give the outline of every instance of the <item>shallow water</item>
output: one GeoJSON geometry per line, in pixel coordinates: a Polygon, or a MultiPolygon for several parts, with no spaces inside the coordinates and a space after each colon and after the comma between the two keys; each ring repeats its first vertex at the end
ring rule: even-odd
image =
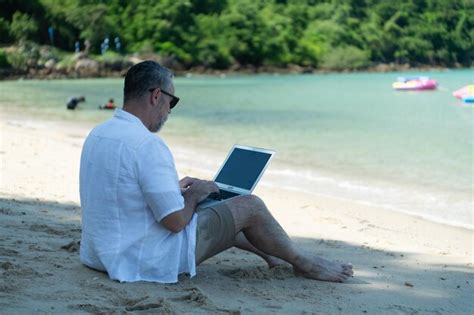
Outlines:
{"type": "MultiPolygon", "coordinates": [[[[474,165],[473,158],[474,136],[474,107],[465,105],[452,96],[452,91],[474,82],[473,71],[424,72],[439,82],[438,91],[398,92],[391,89],[391,83],[399,76],[413,73],[296,75],[270,75],[214,77],[202,76],[180,77],[176,79],[176,94],[182,99],[172,114],[163,132],[163,136],[177,138],[190,145],[222,152],[222,156],[215,156],[214,164],[220,163],[231,146],[236,143],[275,149],[278,153],[264,177],[264,184],[283,186],[292,189],[335,196],[386,207],[446,223],[472,228],[473,219],[474,165]]],[[[97,107],[112,97],[121,105],[122,79],[95,79],[90,80],[28,81],[14,81],[0,82],[0,109],[33,115],[71,120],[101,121],[111,116],[111,112],[98,110],[97,107]],[[88,101],[78,111],[66,111],[64,103],[70,95],[85,95],[88,101]]]]}

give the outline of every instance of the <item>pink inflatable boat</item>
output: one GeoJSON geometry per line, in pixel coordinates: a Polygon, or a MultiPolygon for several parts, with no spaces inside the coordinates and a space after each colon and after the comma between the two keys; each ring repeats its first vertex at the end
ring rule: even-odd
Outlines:
{"type": "Polygon", "coordinates": [[[453,96],[454,96],[459,99],[463,99],[464,97],[471,96],[471,97],[474,96],[474,84],[470,85],[467,85],[453,92],[453,96]]]}
{"type": "Polygon", "coordinates": [[[395,90],[432,90],[437,88],[437,81],[434,80],[427,77],[399,77],[396,82],[393,83],[392,86],[395,90]]]}

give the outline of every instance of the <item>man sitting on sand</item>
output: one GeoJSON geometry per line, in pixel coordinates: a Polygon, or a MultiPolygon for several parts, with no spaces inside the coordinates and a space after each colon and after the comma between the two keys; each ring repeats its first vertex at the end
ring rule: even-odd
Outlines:
{"type": "Polygon", "coordinates": [[[162,139],[154,134],[162,128],[172,109],[178,103],[170,71],[153,61],[146,61],[131,67],[125,77],[123,109],[117,110],[112,118],[93,129],[87,138],[82,151],[80,173],[80,193],[82,208],[82,235],[80,255],[82,263],[94,269],[106,271],[111,278],[121,281],[153,281],[165,283],[177,282],[179,273],[187,273],[194,277],[196,273],[196,266],[207,259],[233,246],[252,252],[262,257],[271,267],[286,261],[292,265],[296,273],[308,278],[327,281],[342,282],[353,274],[351,265],[332,262],[302,252],[291,240],[269,211],[262,200],[254,195],[237,196],[206,208],[200,208],[199,203],[212,193],[220,191],[214,182],[188,177],[179,180],[171,152],[162,139]]]}

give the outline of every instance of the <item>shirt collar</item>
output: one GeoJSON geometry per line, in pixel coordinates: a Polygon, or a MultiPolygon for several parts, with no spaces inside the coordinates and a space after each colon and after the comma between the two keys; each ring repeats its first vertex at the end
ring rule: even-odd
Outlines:
{"type": "Polygon", "coordinates": [[[149,131],[144,125],[142,121],[136,116],[122,109],[116,109],[114,116],[116,118],[123,119],[132,123],[137,124],[143,127],[148,131],[149,131]]]}

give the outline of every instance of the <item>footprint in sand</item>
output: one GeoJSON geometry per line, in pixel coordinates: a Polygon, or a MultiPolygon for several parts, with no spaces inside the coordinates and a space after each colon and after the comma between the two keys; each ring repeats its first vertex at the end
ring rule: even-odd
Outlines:
{"type": "Polygon", "coordinates": [[[68,309],[78,310],[89,313],[94,314],[112,314],[116,313],[117,310],[112,308],[98,306],[91,304],[76,304],[72,305],[68,305],[68,309]]]}
{"type": "Polygon", "coordinates": [[[10,249],[6,248],[0,248],[0,256],[18,256],[19,254],[20,253],[15,250],[10,249]]]}
{"type": "Polygon", "coordinates": [[[158,301],[154,303],[140,304],[135,305],[126,307],[125,310],[130,312],[139,311],[148,311],[153,313],[166,314],[174,314],[173,309],[169,303],[164,299],[159,299],[158,301]]]}
{"type": "Polygon", "coordinates": [[[0,210],[0,214],[12,216],[19,216],[27,214],[24,212],[18,212],[6,207],[1,207],[0,210]]]}
{"type": "Polygon", "coordinates": [[[40,252],[53,252],[56,251],[50,248],[42,247],[40,245],[36,244],[32,244],[27,247],[31,250],[32,250],[40,252]]]}
{"type": "Polygon", "coordinates": [[[200,306],[208,305],[212,305],[212,303],[206,295],[201,292],[198,288],[191,288],[185,290],[190,291],[190,293],[180,297],[172,298],[173,301],[182,301],[191,302],[200,306]]]}
{"type": "Polygon", "coordinates": [[[264,280],[268,280],[275,279],[282,280],[294,277],[294,275],[291,267],[287,266],[277,266],[270,269],[267,267],[260,267],[244,269],[240,268],[232,270],[221,270],[220,273],[228,277],[235,279],[245,279],[264,280]]]}
{"type": "Polygon", "coordinates": [[[24,276],[25,277],[33,277],[31,276],[39,277],[43,277],[43,275],[42,275],[32,268],[28,267],[22,267],[16,264],[14,264],[9,261],[5,261],[0,264],[0,274],[4,277],[13,277],[15,278],[24,276]]]}
{"type": "Polygon", "coordinates": [[[77,252],[80,248],[80,241],[71,241],[71,242],[63,246],[61,246],[61,249],[63,249],[69,252],[77,252]]]}
{"type": "Polygon", "coordinates": [[[190,288],[185,290],[190,292],[190,293],[180,297],[173,298],[170,300],[178,302],[179,301],[188,303],[192,305],[194,313],[208,313],[217,314],[221,313],[228,314],[240,314],[240,311],[238,310],[227,309],[221,308],[214,304],[200,289],[196,287],[190,288]],[[196,310],[196,306],[197,307],[202,309],[200,311],[196,310]]]}
{"type": "Polygon", "coordinates": [[[39,232],[44,232],[51,235],[64,236],[65,234],[65,232],[63,231],[54,229],[47,225],[43,224],[34,224],[30,226],[30,230],[32,231],[39,232]]]}
{"type": "MultiPolygon", "coordinates": [[[[430,313],[432,313],[430,311],[426,310],[417,309],[410,307],[402,305],[392,304],[394,305],[390,305],[384,309],[390,312],[395,312],[399,314],[413,314],[424,313],[427,311],[430,313]]],[[[434,314],[435,314],[439,312],[434,312],[434,314]]]]}

